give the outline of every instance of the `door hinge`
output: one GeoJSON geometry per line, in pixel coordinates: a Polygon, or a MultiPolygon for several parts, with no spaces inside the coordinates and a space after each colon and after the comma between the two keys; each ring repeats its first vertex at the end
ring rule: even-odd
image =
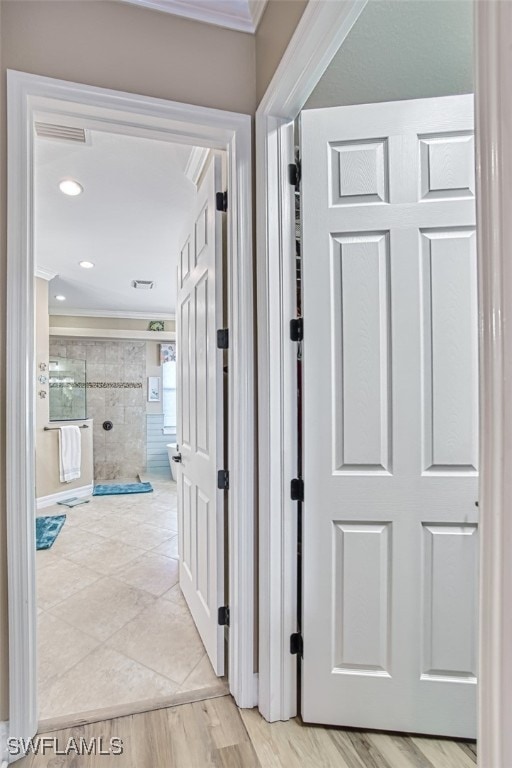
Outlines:
{"type": "Polygon", "coordinates": [[[229,626],[230,622],[230,611],[228,606],[223,606],[218,608],[218,625],[223,626],[229,626]]]}
{"type": "Polygon", "coordinates": [[[303,341],[303,317],[298,317],[300,318],[295,318],[290,321],[290,337],[291,341],[298,342],[303,341]]]}
{"type": "Polygon", "coordinates": [[[220,212],[227,212],[228,208],[228,195],[227,191],[223,192],[216,192],[216,210],[220,212]]]}
{"type": "Polygon", "coordinates": [[[217,330],[217,349],[229,349],[229,329],[225,328],[226,329],[221,329],[217,330]]]}
{"type": "Polygon", "coordinates": [[[290,653],[293,655],[297,655],[303,656],[303,639],[301,634],[297,632],[290,635],[290,653]]]}
{"type": "Polygon", "coordinates": [[[295,478],[291,480],[290,489],[290,495],[292,501],[304,501],[304,483],[302,478],[295,478]]]}
{"type": "Polygon", "coordinates": [[[218,477],[217,486],[219,490],[229,490],[229,470],[218,470],[218,477]]]}
{"type": "Polygon", "coordinates": [[[301,164],[299,159],[297,162],[288,165],[288,180],[291,185],[295,187],[296,190],[298,190],[301,178],[301,164]]]}

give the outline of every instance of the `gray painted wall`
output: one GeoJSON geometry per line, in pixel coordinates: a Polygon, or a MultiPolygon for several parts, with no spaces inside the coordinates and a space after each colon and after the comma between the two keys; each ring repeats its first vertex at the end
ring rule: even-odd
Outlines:
{"type": "Polygon", "coordinates": [[[370,0],[338,53],[333,59],[304,108],[326,107],[461,94],[473,92],[473,3],[469,0],[370,0]]]}

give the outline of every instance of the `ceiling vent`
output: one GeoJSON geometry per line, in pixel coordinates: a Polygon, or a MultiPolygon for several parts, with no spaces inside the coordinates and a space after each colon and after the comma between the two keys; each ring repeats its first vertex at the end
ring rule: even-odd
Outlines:
{"type": "Polygon", "coordinates": [[[82,128],[35,121],[35,131],[37,136],[41,138],[47,138],[78,143],[87,143],[86,131],[82,128]]]}
{"type": "Polygon", "coordinates": [[[136,280],[132,281],[132,286],[136,289],[143,289],[148,290],[153,288],[154,286],[154,281],[142,280],[136,280]]]}

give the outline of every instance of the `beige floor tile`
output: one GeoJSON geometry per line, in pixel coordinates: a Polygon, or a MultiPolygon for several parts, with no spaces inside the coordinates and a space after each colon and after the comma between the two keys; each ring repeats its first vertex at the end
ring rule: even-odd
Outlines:
{"type": "Polygon", "coordinates": [[[146,591],[156,596],[160,596],[177,583],[179,576],[179,566],[176,560],[164,556],[146,552],[143,556],[116,572],[116,577],[133,586],[146,591]]]}
{"type": "Polygon", "coordinates": [[[168,611],[182,618],[186,618],[188,620],[193,621],[188,606],[179,586],[178,584],[163,595],[160,599],[170,601],[173,606],[168,608],[168,611]]]}
{"type": "Polygon", "coordinates": [[[100,574],[84,566],[79,566],[70,560],[53,555],[53,561],[38,571],[37,582],[37,597],[38,605],[44,610],[64,600],[100,578],[100,574]]]}
{"type": "Polygon", "coordinates": [[[179,583],[177,583],[162,595],[161,598],[173,601],[177,601],[184,600],[179,583]]]}
{"type": "Polygon", "coordinates": [[[153,525],[170,530],[177,534],[178,529],[177,524],[178,517],[177,516],[177,510],[168,508],[166,504],[161,506],[153,506],[147,517],[147,523],[153,525]]]}
{"type": "Polygon", "coordinates": [[[208,657],[206,653],[205,653],[199,663],[184,681],[180,688],[180,692],[187,692],[212,686],[217,684],[223,679],[216,676],[208,657]]]}
{"type": "Polygon", "coordinates": [[[107,644],[137,661],[182,685],[204,656],[204,647],[190,615],[182,616],[171,601],[158,600],[145,610],[135,619],[110,638],[107,644]]]}
{"type": "Polygon", "coordinates": [[[69,526],[67,520],[51,549],[57,556],[66,557],[70,554],[78,550],[88,549],[97,544],[104,543],[106,539],[96,533],[84,529],[77,525],[69,526]]]}
{"type": "Polygon", "coordinates": [[[58,558],[52,548],[46,550],[36,550],[36,554],[35,561],[36,567],[37,577],[39,580],[39,574],[43,569],[61,559],[59,556],[58,558]]]}
{"type": "Polygon", "coordinates": [[[68,556],[71,561],[80,565],[84,565],[94,570],[101,575],[108,575],[116,573],[119,569],[123,568],[140,558],[145,552],[142,548],[133,546],[112,540],[106,540],[100,544],[96,544],[88,549],[73,552],[68,556]]]}
{"type": "Polygon", "coordinates": [[[79,661],[86,656],[99,645],[99,641],[76,629],[60,619],[47,612],[40,612],[38,620],[38,678],[40,689],[43,692],[53,678],[65,673],[79,661]]]}
{"type": "Polygon", "coordinates": [[[151,550],[171,538],[173,534],[168,530],[148,524],[140,523],[138,524],[131,524],[119,532],[118,537],[119,541],[129,545],[136,546],[146,550],[151,550]]]}
{"type": "Polygon", "coordinates": [[[41,628],[39,636],[41,718],[55,717],[172,694],[180,690],[195,690],[216,681],[178,583],[179,569],[178,556],[176,485],[161,481],[155,484],[155,493],[135,496],[95,497],[87,504],[68,510],[59,507],[44,509],[45,514],[67,514],[66,523],[52,550],[38,552],[36,559],[41,628]],[[154,611],[150,610],[156,602],[159,607],[154,611]]]}
{"type": "Polygon", "coordinates": [[[118,510],[109,510],[103,514],[99,513],[84,521],[79,526],[84,529],[105,537],[113,537],[118,535],[121,530],[130,525],[130,524],[122,514],[118,514],[118,510]]]}
{"type": "Polygon", "coordinates": [[[91,504],[88,505],[80,506],[76,508],[66,510],[66,526],[74,527],[78,526],[83,527],[83,525],[92,522],[90,521],[101,519],[104,515],[104,513],[91,504]]]}
{"type": "Polygon", "coordinates": [[[178,559],[179,557],[178,545],[179,543],[178,539],[179,539],[178,535],[176,534],[159,545],[151,551],[155,554],[161,554],[171,558],[178,559]]]}
{"type": "Polygon", "coordinates": [[[149,593],[133,587],[112,577],[105,577],[97,581],[66,600],[53,607],[51,613],[78,629],[101,641],[106,640],[128,622],[138,615],[156,599],[149,593]]]}
{"type": "Polygon", "coordinates": [[[71,669],[52,683],[42,698],[41,719],[89,711],[157,697],[172,695],[178,688],[173,682],[110,648],[101,646],[83,659],[71,669]]]}

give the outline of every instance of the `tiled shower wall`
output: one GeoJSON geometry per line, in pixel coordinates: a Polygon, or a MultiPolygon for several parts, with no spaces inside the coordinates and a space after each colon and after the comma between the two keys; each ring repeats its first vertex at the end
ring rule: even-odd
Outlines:
{"type": "Polygon", "coordinates": [[[122,478],[133,478],[145,469],[146,457],[146,346],[144,341],[87,340],[72,338],[50,337],[50,355],[86,361],[87,393],[87,417],[94,420],[93,450],[94,456],[94,482],[122,478]],[[112,431],[105,431],[102,426],[107,419],[114,424],[112,431]]]}

